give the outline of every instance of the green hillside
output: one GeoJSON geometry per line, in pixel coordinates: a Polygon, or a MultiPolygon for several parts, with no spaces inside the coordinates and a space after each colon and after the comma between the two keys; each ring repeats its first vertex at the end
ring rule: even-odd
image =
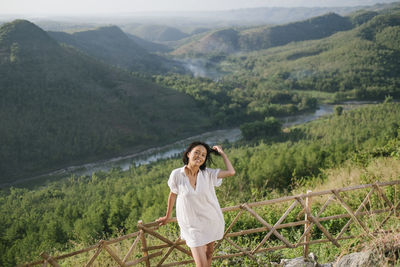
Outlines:
{"type": "Polygon", "coordinates": [[[285,25],[271,26],[253,27],[245,30],[225,29],[210,33],[198,41],[193,42],[176,49],[173,53],[174,55],[193,54],[224,53],[229,54],[236,52],[260,50],[287,44],[291,42],[318,39],[329,36],[337,32],[351,29],[353,26],[349,18],[343,17],[333,13],[330,13],[325,15],[302,21],[290,23],[285,25]]]}
{"type": "Polygon", "coordinates": [[[242,31],[240,39],[240,44],[241,50],[248,51],[260,50],[283,45],[293,42],[308,40],[318,39],[326,37],[340,31],[345,31],[351,29],[353,25],[351,23],[348,18],[340,16],[334,13],[330,13],[325,15],[298,22],[270,27],[264,27],[242,31]]]}
{"type": "MultiPolygon", "coordinates": [[[[351,184],[400,179],[399,159],[400,155],[400,105],[395,103],[386,103],[344,112],[341,116],[333,115],[281,132],[280,140],[272,142],[269,136],[265,136],[255,144],[234,144],[231,148],[226,150],[236,170],[236,176],[227,179],[217,191],[218,198],[222,207],[290,195],[293,190],[305,190],[300,186],[307,184],[307,189],[326,183],[339,187],[351,184]],[[360,170],[360,174],[350,180],[349,170],[360,170]],[[331,175],[342,171],[342,177],[331,175]]],[[[73,177],[49,184],[34,190],[12,188],[0,193],[0,237],[0,263],[4,266],[10,266],[38,258],[40,251],[55,252],[77,250],[76,243],[86,247],[98,240],[136,231],[136,226],[139,219],[149,222],[164,214],[169,190],[167,182],[170,171],[182,165],[180,158],[175,158],[133,168],[126,172],[116,169],[106,172],[99,172],[89,177],[73,177]]],[[[254,220],[245,220],[236,225],[236,231],[254,226],[254,220]]],[[[340,252],[335,249],[324,251],[325,260],[330,260],[340,252]]],[[[222,159],[216,157],[216,167],[223,166],[222,159]]],[[[265,213],[273,217],[273,210],[266,208],[265,213]]],[[[262,239],[266,233],[259,233],[254,239],[262,239]]],[[[238,241],[245,248],[248,244],[238,241]]],[[[286,256],[278,253],[280,258],[286,256]]]]}
{"type": "Polygon", "coordinates": [[[129,24],[121,26],[124,31],[128,33],[142,38],[148,41],[157,42],[177,41],[188,36],[189,35],[185,33],[176,28],[164,25],[146,24],[129,24]]]}
{"type": "Polygon", "coordinates": [[[358,26],[359,26],[367,22],[379,14],[379,13],[375,11],[371,11],[359,10],[361,11],[357,11],[351,14],[350,14],[349,18],[353,25],[358,26]]]}
{"type": "Polygon", "coordinates": [[[231,56],[220,62],[221,69],[229,74],[227,80],[245,83],[248,90],[258,93],[268,90],[288,90],[294,92],[317,92],[336,93],[333,100],[338,101],[348,99],[384,99],[385,95],[400,96],[400,16],[400,12],[393,11],[377,16],[353,30],[337,33],[327,38],[317,40],[292,43],[287,45],[236,56],[231,56]]]}
{"type": "MultiPolygon", "coordinates": [[[[252,52],[236,54],[230,56],[218,54],[204,56],[205,67],[210,66],[220,74],[218,82],[205,78],[196,78],[174,74],[153,76],[152,81],[175,89],[190,95],[203,104],[214,119],[232,126],[246,122],[263,121],[271,116],[277,117],[296,114],[314,109],[318,101],[337,102],[345,100],[382,100],[389,95],[396,98],[400,95],[400,80],[399,12],[394,9],[386,11],[379,15],[362,12],[352,15],[351,20],[362,24],[351,30],[340,32],[325,38],[291,43],[286,45],[252,52]]],[[[237,31],[225,28],[210,35],[233,48],[237,31]]]]}
{"type": "Polygon", "coordinates": [[[121,29],[115,26],[109,26],[87,31],[81,31],[70,34],[63,32],[48,32],[51,37],[62,43],[73,46],[92,56],[102,60],[110,64],[121,67],[126,68],[131,71],[140,72],[146,72],[161,73],[171,71],[183,71],[179,64],[156,55],[152,55],[148,51],[126,35],[121,29]]]}
{"type": "Polygon", "coordinates": [[[18,177],[34,175],[48,169],[53,169],[73,163],[102,158],[102,157],[155,146],[195,133],[209,125],[205,117],[192,98],[180,93],[141,79],[111,67],[72,48],[60,45],[44,31],[28,21],[18,20],[4,25],[0,28],[0,116],[1,120],[0,135],[0,179],[1,183],[14,181],[18,177]]]}

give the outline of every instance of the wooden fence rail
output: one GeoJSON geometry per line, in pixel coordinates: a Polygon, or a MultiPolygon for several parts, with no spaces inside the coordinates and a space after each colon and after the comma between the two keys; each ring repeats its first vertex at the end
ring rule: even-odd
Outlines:
{"type": "MultiPolygon", "coordinates": [[[[365,236],[373,236],[382,231],[389,231],[383,227],[390,219],[399,220],[398,211],[400,207],[400,180],[388,182],[360,185],[317,192],[308,191],[303,194],[222,208],[223,214],[238,212],[228,224],[222,239],[216,242],[213,259],[221,259],[245,256],[257,262],[256,254],[283,249],[303,247],[304,257],[308,254],[309,246],[314,244],[331,243],[340,248],[340,241],[356,238],[351,233],[351,224],[365,236]],[[275,210],[284,212],[276,221],[270,222],[272,218],[263,218],[264,209],[256,210],[266,206],[270,207],[277,205],[275,210]],[[250,240],[255,234],[260,241],[253,247],[242,247],[235,242],[235,238],[246,235],[250,240]],[[296,240],[278,231],[282,229],[292,229],[304,226],[303,234],[296,240]],[[249,229],[235,229],[240,219],[251,220],[251,224],[259,226],[249,229]],[[341,220],[340,229],[328,229],[323,222],[341,220]],[[333,207],[334,214],[322,217],[329,207],[333,207]],[[286,220],[290,215],[296,215],[296,220],[286,220]],[[349,192],[353,193],[348,201],[345,196],[349,192]],[[375,223],[371,225],[371,219],[375,219],[375,223]],[[317,238],[313,239],[312,231],[317,238]],[[224,242],[226,248],[221,248],[224,242]],[[389,191],[390,197],[386,196],[389,191]],[[343,220],[348,220],[345,224],[343,220]]],[[[171,234],[161,234],[157,222],[145,223],[139,221],[137,226],[139,231],[110,240],[102,240],[93,246],[70,253],[58,256],[51,256],[43,251],[40,256],[44,259],[24,264],[19,266],[28,266],[43,265],[60,266],[58,262],[64,259],[91,251],[95,251],[84,266],[103,266],[98,257],[102,251],[107,253],[116,266],[133,266],[139,264],[143,264],[147,266],[174,266],[194,263],[190,250],[178,236],[171,237],[171,234]],[[123,256],[119,256],[111,245],[131,239],[129,249],[123,256]],[[169,258],[179,259],[179,261],[168,261],[169,258]]],[[[172,218],[167,223],[176,223],[176,218],[172,218]]]]}

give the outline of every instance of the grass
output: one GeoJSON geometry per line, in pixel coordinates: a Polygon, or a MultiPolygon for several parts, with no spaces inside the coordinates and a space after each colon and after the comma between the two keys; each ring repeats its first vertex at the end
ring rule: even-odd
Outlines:
{"type": "Polygon", "coordinates": [[[395,234],[387,234],[377,238],[373,240],[369,245],[365,247],[365,249],[372,250],[376,259],[383,259],[380,263],[381,266],[400,266],[400,260],[399,256],[400,248],[400,232],[395,234]]]}
{"type": "Polygon", "coordinates": [[[371,162],[366,166],[355,165],[355,164],[349,161],[345,163],[342,167],[324,170],[322,174],[318,177],[313,177],[313,178],[303,182],[303,184],[299,185],[293,190],[293,194],[298,194],[305,193],[306,191],[311,189],[315,192],[361,184],[373,183],[377,181],[382,182],[400,179],[400,164],[398,159],[388,157],[386,158],[377,158],[371,162]]]}

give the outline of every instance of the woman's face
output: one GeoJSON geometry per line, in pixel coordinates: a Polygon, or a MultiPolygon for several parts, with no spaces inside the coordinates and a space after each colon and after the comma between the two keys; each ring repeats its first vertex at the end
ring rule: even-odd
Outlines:
{"type": "Polygon", "coordinates": [[[201,145],[199,145],[195,147],[188,153],[189,164],[194,165],[200,166],[205,162],[207,154],[207,151],[205,147],[201,145]]]}

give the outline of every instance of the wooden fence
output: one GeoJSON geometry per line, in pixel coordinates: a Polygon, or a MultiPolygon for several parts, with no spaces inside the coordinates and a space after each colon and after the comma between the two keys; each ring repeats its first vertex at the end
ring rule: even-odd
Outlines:
{"type": "MultiPolygon", "coordinates": [[[[367,238],[392,229],[384,229],[390,219],[399,221],[398,210],[400,206],[400,180],[388,182],[360,185],[317,192],[308,191],[304,194],[257,202],[228,207],[222,209],[226,219],[227,226],[222,240],[216,242],[213,259],[221,259],[237,257],[247,257],[257,262],[256,254],[285,249],[303,248],[303,254],[307,256],[310,244],[331,243],[335,246],[340,247],[340,241],[354,238],[354,230],[367,238]],[[247,247],[242,247],[236,243],[238,237],[247,237],[251,245],[247,247]],[[278,231],[284,229],[299,232],[299,227],[301,235],[296,241],[293,234],[288,235],[278,231]],[[240,229],[241,218],[256,227],[249,229],[240,229]],[[331,222],[337,229],[329,229],[327,222],[331,222]],[[264,213],[268,210],[275,210],[273,215],[264,213]]],[[[137,226],[139,231],[111,240],[102,240],[93,246],[70,253],[58,256],[51,256],[46,253],[41,253],[42,260],[19,266],[32,266],[41,264],[45,266],[60,266],[59,262],[64,259],[85,253],[87,257],[84,266],[133,266],[139,264],[149,266],[174,266],[194,263],[190,250],[178,236],[177,231],[173,234],[167,232],[161,233],[164,226],[160,229],[156,222],[146,224],[139,221],[137,226]],[[123,255],[119,256],[113,244],[123,242],[129,241],[130,247],[123,255]],[[101,252],[108,254],[107,263],[103,262],[98,258],[101,252]]],[[[168,223],[176,223],[176,218],[172,218],[168,223]]]]}

